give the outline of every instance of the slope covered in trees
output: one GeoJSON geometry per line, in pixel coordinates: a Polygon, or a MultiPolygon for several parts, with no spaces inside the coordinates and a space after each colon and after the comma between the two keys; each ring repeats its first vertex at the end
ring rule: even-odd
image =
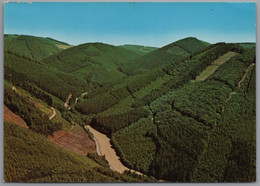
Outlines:
{"type": "Polygon", "coordinates": [[[108,163],[101,158],[95,157],[98,155],[89,155],[88,157],[76,154],[70,151],[61,148],[45,137],[20,126],[6,122],[4,124],[4,157],[4,178],[5,182],[139,182],[156,181],[152,179],[138,175],[134,175],[130,173],[120,174],[109,169],[108,163]]]}
{"type": "Polygon", "coordinates": [[[255,84],[254,80],[255,76],[253,68],[247,73],[246,69],[254,62],[254,54],[246,52],[231,59],[206,80],[202,82],[190,82],[180,89],[170,92],[154,101],[150,105],[151,113],[146,117],[113,134],[112,139],[119,152],[127,165],[135,168],[154,176],[159,179],[164,179],[174,181],[200,181],[204,182],[219,181],[255,181],[255,84]],[[238,85],[245,74],[247,78],[240,87],[238,85]],[[215,77],[222,76],[221,80],[215,77]],[[224,74],[225,69],[229,72],[224,74]],[[152,152],[153,148],[157,149],[152,152]]]}
{"type": "Polygon", "coordinates": [[[118,46],[118,47],[126,49],[134,52],[140,55],[144,55],[149,53],[150,52],[154,51],[155,50],[159,48],[146,46],[134,45],[120,45],[122,46],[118,46]]]}
{"type": "MultiPolygon", "coordinates": [[[[221,116],[222,109],[230,95],[238,85],[245,73],[248,66],[255,61],[254,51],[246,51],[238,46],[223,44],[217,44],[186,59],[174,62],[159,70],[153,71],[153,75],[141,74],[148,79],[142,79],[144,83],[143,88],[140,79],[141,75],[131,79],[133,83],[133,88],[129,86],[131,81],[124,84],[117,85],[107,91],[101,92],[101,95],[89,95],[89,98],[84,102],[79,103],[76,107],[80,110],[78,106],[86,104],[85,108],[89,110],[84,114],[96,114],[91,122],[92,126],[112,137],[112,142],[123,162],[128,166],[154,176],[159,179],[163,179],[175,181],[190,181],[194,170],[197,164],[197,160],[204,151],[209,142],[209,132],[213,130],[221,116]],[[215,73],[210,76],[203,82],[188,82],[193,79],[214,60],[229,51],[241,52],[227,62],[219,67],[215,73]],[[108,100],[103,104],[103,100],[108,100]],[[157,126],[157,121],[161,124],[157,126]]],[[[220,178],[215,181],[223,181],[220,178]]]]}
{"type": "Polygon", "coordinates": [[[54,67],[60,71],[72,74],[86,81],[91,82],[95,82],[100,85],[113,82],[118,81],[122,78],[126,78],[126,75],[120,71],[119,66],[126,63],[130,60],[135,59],[140,56],[140,55],[131,51],[121,48],[106,44],[100,43],[87,43],[70,48],[43,60],[43,63],[47,64],[54,67]]]}
{"type": "Polygon", "coordinates": [[[93,92],[93,94],[89,94],[86,99],[80,102],[76,105],[76,109],[83,114],[97,114],[93,120],[93,127],[98,128],[109,135],[136,121],[141,117],[147,116],[149,113],[145,106],[150,104],[152,101],[173,89],[175,89],[183,85],[194,78],[217,58],[230,50],[238,50],[233,45],[229,45],[222,43],[213,45],[195,55],[177,61],[173,61],[172,63],[153,70],[148,73],[141,74],[127,79],[127,80],[114,86],[98,92],[93,92]]]}
{"type": "MultiPolygon", "coordinates": [[[[90,154],[86,157],[76,155],[57,146],[45,137],[60,129],[65,130],[69,129],[71,125],[79,124],[83,129],[86,123],[110,137],[112,145],[124,165],[153,177],[169,181],[219,182],[254,181],[255,177],[256,148],[255,141],[256,137],[255,78],[255,52],[251,44],[233,44],[219,43],[210,45],[195,38],[186,38],[158,49],[146,47],[127,45],[117,47],[101,43],[89,43],[80,45],[63,50],[55,51],[47,57],[39,56],[35,59],[36,53],[29,53],[28,47],[20,44],[5,50],[5,81],[4,86],[5,90],[4,103],[7,107],[26,121],[30,129],[22,129],[18,126],[5,122],[5,153],[12,155],[5,159],[5,179],[9,181],[44,181],[76,182],[95,181],[155,181],[150,178],[127,174],[121,175],[110,170],[104,157],[100,157],[95,154],[90,154]],[[23,90],[49,107],[54,107],[57,111],[57,117],[50,121],[31,100],[13,90],[12,85],[19,90],[23,90]],[[220,64],[216,70],[201,81],[194,81],[196,77],[216,60],[229,53],[233,53],[226,61],[220,64]],[[67,108],[63,103],[72,95],[67,108]],[[31,174],[39,167],[43,167],[37,173],[31,174]],[[33,160],[33,164],[28,163],[28,157],[33,160]],[[40,164],[44,160],[48,162],[44,165],[40,164]],[[42,148],[36,145],[42,143],[42,148]]],[[[67,45],[58,41],[42,39],[54,45],[67,45]]],[[[17,40],[20,36],[7,36],[5,40],[11,37],[17,40]]],[[[39,50],[48,51],[40,47],[39,50]]],[[[29,37],[20,37],[25,40],[29,37]]]]}
{"type": "Polygon", "coordinates": [[[4,104],[13,112],[20,116],[26,123],[30,130],[37,132],[46,136],[52,134],[56,131],[62,129],[62,123],[60,122],[55,122],[51,121],[47,115],[42,113],[40,109],[36,107],[33,101],[28,97],[22,94],[18,91],[14,91],[10,83],[4,82],[4,104]]]}
{"type": "Polygon", "coordinates": [[[30,36],[22,35],[5,35],[4,38],[4,49],[8,51],[12,51],[12,52],[28,58],[36,60],[40,60],[45,58],[55,53],[57,53],[65,49],[70,47],[70,45],[66,43],[52,39],[53,38],[46,38],[30,36]]]}
{"type": "Polygon", "coordinates": [[[4,75],[6,80],[11,81],[15,84],[20,86],[27,81],[36,85],[40,88],[48,92],[65,101],[69,93],[72,92],[75,94],[78,94],[88,88],[88,84],[84,81],[77,77],[67,73],[61,72],[52,67],[46,65],[34,60],[28,58],[22,57],[14,53],[10,52],[5,52],[4,61],[5,74],[4,75]]]}
{"type": "MultiPolygon", "coordinates": [[[[121,174],[111,170],[104,157],[100,157],[95,154],[90,154],[87,156],[79,155],[58,146],[47,138],[48,135],[52,135],[55,131],[63,129],[66,130],[65,128],[68,122],[64,120],[61,116],[55,116],[55,119],[51,120],[47,117],[39,107],[39,103],[34,102],[36,98],[30,96],[28,92],[20,88],[17,88],[4,80],[4,104],[13,112],[20,116],[26,123],[29,128],[24,128],[12,123],[5,121],[4,132],[4,144],[5,142],[4,153],[5,158],[4,161],[5,168],[4,173],[4,180],[7,182],[149,182],[155,182],[156,179],[138,175],[128,172],[121,174]]],[[[76,120],[70,122],[71,126],[76,120]]],[[[78,138],[82,138],[78,132],[78,138]]]]}
{"type": "Polygon", "coordinates": [[[135,60],[130,63],[123,65],[120,67],[122,71],[130,75],[133,75],[147,71],[159,66],[163,65],[168,64],[174,60],[177,60],[181,58],[186,57],[210,45],[210,44],[199,40],[196,38],[191,37],[183,39],[180,40],[158,49],[151,52],[135,60]]]}

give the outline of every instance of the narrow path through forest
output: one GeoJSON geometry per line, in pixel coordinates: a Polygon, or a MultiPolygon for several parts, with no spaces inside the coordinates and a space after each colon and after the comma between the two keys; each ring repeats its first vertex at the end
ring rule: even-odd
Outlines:
{"type": "MultiPolygon", "coordinates": [[[[250,69],[251,68],[256,64],[253,63],[251,64],[247,67],[246,71],[241,79],[238,84],[238,88],[242,87],[241,86],[241,85],[245,79],[248,73],[248,72],[250,69]]],[[[226,99],[225,103],[226,103],[232,98],[232,95],[236,94],[236,91],[235,90],[229,94],[231,95],[226,99]]],[[[222,108],[222,114],[225,110],[225,104],[224,104],[222,108]]]]}
{"type": "MultiPolygon", "coordinates": [[[[238,89],[239,87],[240,89],[241,85],[245,79],[247,75],[249,70],[256,64],[253,63],[251,64],[247,67],[246,71],[241,79],[238,83],[238,89]]],[[[234,90],[234,91],[230,93],[229,97],[225,100],[225,103],[222,108],[222,112],[220,113],[223,113],[225,111],[226,105],[227,102],[230,101],[230,100],[235,93],[236,95],[236,90],[234,90]]],[[[218,120],[217,122],[216,120],[213,130],[212,128],[212,132],[216,129],[217,125],[218,120]]]]}
{"type": "Polygon", "coordinates": [[[251,68],[256,64],[253,63],[251,64],[250,64],[246,70],[245,74],[244,75],[240,81],[239,80],[238,87],[240,88],[242,83],[245,79],[250,68],[251,68]]]}

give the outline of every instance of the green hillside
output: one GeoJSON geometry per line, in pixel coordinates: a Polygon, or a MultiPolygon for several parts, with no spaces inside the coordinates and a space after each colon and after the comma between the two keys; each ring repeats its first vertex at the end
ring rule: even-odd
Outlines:
{"type": "Polygon", "coordinates": [[[128,62],[126,61],[134,59],[140,55],[138,55],[130,51],[109,45],[98,43],[93,44],[87,44],[76,46],[60,52],[47,58],[42,61],[31,59],[30,57],[26,57],[26,52],[21,50],[19,55],[14,48],[14,52],[5,48],[5,78],[14,83],[20,85],[28,80],[47,92],[52,94],[65,102],[66,99],[71,92],[73,95],[73,100],[84,92],[90,92],[98,87],[106,85],[109,83],[117,82],[128,76],[118,70],[118,64],[128,62]]]}
{"type": "Polygon", "coordinates": [[[111,170],[105,160],[100,157],[100,158],[96,155],[88,156],[78,155],[70,151],[64,149],[58,146],[47,138],[39,134],[14,124],[5,122],[4,126],[4,182],[140,182],[155,181],[145,177],[139,176],[128,173],[124,174],[120,174],[111,170]]]}
{"type": "Polygon", "coordinates": [[[43,60],[43,63],[54,67],[60,71],[64,72],[69,73],[89,82],[95,82],[100,85],[102,85],[105,83],[111,83],[115,81],[121,80],[121,78],[125,78],[127,75],[121,72],[117,67],[126,63],[130,60],[136,59],[139,55],[131,51],[121,48],[116,47],[111,45],[100,43],[87,43],[70,48],[43,60]]]}
{"type": "MultiPolygon", "coordinates": [[[[5,37],[5,43],[23,38],[16,47],[5,48],[4,55],[4,104],[13,112],[21,117],[27,124],[29,129],[24,128],[5,122],[5,166],[4,173],[5,181],[26,182],[137,182],[161,180],[177,182],[251,182],[256,180],[256,57],[254,45],[250,43],[229,44],[223,43],[210,44],[195,38],[186,38],[158,49],[133,45],[114,46],[101,43],[87,43],[54,52],[45,57],[35,59],[37,52],[28,53],[37,49],[43,54],[48,50],[40,43],[49,41],[51,46],[67,44],[50,39],[42,38],[36,38],[34,44],[42,46],[31,51],[24,45],[24,41],[35,37],[25,36],[9,35],[5,37]],[[122,163],[129,168],[136,170],[151,177],[136,176],[130,173],[122,174],[110,170],[104,157],[93,154],[81,156],[66,150],[56,145],[46,137],[57,131],[68,129],[75,124],[79,124],[83,128],[89,124],[95,129],[105,134],[111,139],[111,143],[122,163]],[[46,116],[51,114],[51,107],[56,108],[57,114],[56,119],[50,120],[46,116]],[[198,81],[194,80],[199,76],[204,76],[198,81]],[[65,100],[69,106],[65,107],[65,100]],[[36,108],[35,101],[39,103],[36,108]],[[205,74],[205,69],[210,72],[205,74]]],[[[91,136],[90,131],[85,131],[91,136]]]]}
{"type": "Polygon", "coordinates": [[[45,58],[55,53],[57,53],[65,49],[70,47],[70,45],[66,43],[52,39],[53,38],[46,38],[30,36],[22,35],[5,35],[4,38],[4,49],[8,51],[12,51],[12,52],[25,57],[36,60],[40,60],[45,58]]]}
{"type": "MultiPolygon", "coordinates": [[[[128,105],[128,107],[133,108],[137,107],[142,106],[150,102],[157,97],[165,93],[175,87],[181,86],[190,80],[194,78],[215,59],[221,55],[225,54],[234,45],[228,45],[223,43],[219,43],[221,44],[212,45],[206,48],[202,51],[197,53],[192,56],[181,59],[176,61],[174,60],[170,64],[159,67],[152,70],[148,72],[134,76],[131,76],[123,82],[111,87],[102,87],[93,92],[88,95],[86,100],[78,103],[75,108],[84,114],[96,114],[103,111],[107,109],[112,109],[112,106],[119,104],[122,100],[127,99],[131,100],[125,101],[128,105]]],[[[122,106],[124,108],[121,112],[127,108],[122,106]]]]}
{"type": "Polygon", "coordinates": [[[71,91],[72,92],[79,95],[81,91],[82,92],[88,88],[87,82],[71,74],[66,73],[59,71],[52,67],[46,65],[34,60],[28,58],[22,57],[14,53],[9,52],[5,52],[4,61],[5,74],[4,75],[6,80],[11,81],[15,84],[20,86],[24,83],[28,81],[36,85],[40,88],[47,92],[52,94],[59,98],[64,102],[71,91]]]}
{"type": "Polygon", "coordinates": [[[122,46],[118,46],[118,47],[126,49],[134,52],[140,55],[144,55],[149,53],[159,48],[146,46],[134,45],[120,45],[122,46]]]}
{"type": "Polygon", "coordinates": [[[243,47],[247,49],[255,49],[256,47],[256,43],[236,43],[243,47]]]}
{"type": "MultiPolygon", "coordinates": [[[[60,115],[58,110],[57,114],[53,120],[51,120],[44,114],[43,114],[48,104],[43,103],[44,105],[40,106],[40,99],[36,101],[36,98],[26,91],[20,88],[14,88],[14,86],[6,81],[4,81],[4,104],[13,112],[21,117],[26,123],[29,128],[21,127],[15,124],[4,121],[4,178],[5,182],[149,182],[155,182],[156,179],[138,175],[128,172],[121,174],[111,170],[105,158],[94,153],[88,154],[87,156],[79,155],[71,151],[58,146],[46,137],[56,131],[61,129],[66,130],[64,127],[68,125],[72,126],[76,119],[72,123],[71,117],[69,123],[63,117],[64,112],[60,115]],[[45,107],[44,111],[41,106],[45,107]]],[[[42,99],[49,95],[46,94],[39,97],[42,99]]],[[[36,91],[34,86],[33,93],[36,91]]]]}
{"type": "Polygon", "coordinates": [[[126,65],[120,67],[122,71],[130,75],[138,74],[156,67],[167,64],[173,61],[173,60],[177,60],[183,57],[186,57],[210,45],[209,43],[204,42],[192,37],[189,37],[175,42],[163,47],[153,51],[137,59],[126,65]]]}
{"type": "MultiPolygon", "coordinates": [[[[243,87],[238,88],[238,83],[242,78],[249,64],[254,62],[252,57],[247,59],[248,55],[244,55],[231,60],[220,69],[210,78],[204,82],[192,83],[188,83],[182,88],[171,91],[164,96],[159,97],[149,105],[142,108],[147,110],[147,113],[126,124],[123,128],[112,134],[112,141],[117,148],[120,155],[128,166],[138,169],[154,176],[159,179],[175,181],[190,181],[211,182],[255,180],[255,86],[254,82],[255,74],[249,71],[247,75],[248,80],[243,82],[243,87]],[[227,101],[233,90],[236,91],[235,96],[230,98],[230,102],[227,101]],[[232,168],[229,167],[227,162],[232,163],[232,168]],[[245,160],[241,157],[249,157],[245,160]]],[[[93,123],[93,126],[111,119],[114,125],[118,120],[121,127],[123,122],[119,117],[112,118],[108,115],[106,119],[97,118],[93,123]]]]}
{"type": "MultiPolygon", "coordinates": [[[[208,143],[210,131],[214,129],[216,123],[219,119],[221,110],[225,102],[245,73],[248,66],[254,62],[254,51],[246,51],[242,48],[236,45],[220,43],[221,44],[212,45],[202,51],[196,53],[190,57],[170,63],[162,68],[158,68],[146,73],[134,76],[123,83],[118,84],[106,90],[100,90],[88,96],[85,101],[80,102],[76,105],[76,109],[85,114],[95,114],[91,122],[93,127],[106,134],[112,138],[112,142],[125,165],[161,179],[176,181],[187,181],[201,179],[200,181],[207,181],[207,177],[201,178],[192,178],[193,171],[197,165],[197,160],[206,149],[208,143]],[[242,53],[224,64],[212,75],[204,81],[195,83],[190,82],[217,58],[227,53],[229,51],[233,51],[242,53]]],[[[250,120],[246,117],[244,123],[250,123],[250,127],[255,125],[254,119],[250,120]]],[[[214,181],[222,181],[227,180],[222,177],[218,177],[214,181]]],[[[232,179],[238,179],[238,175],[234,174],[232,179]]],[[[252,173],[249,178],[254,180],[254,173],[252,173]]],[[[250,154],[255,152],[248,149],[250,154]]],[[[255,92],[253,86],[251,92],[255,92]]],[[[253,104],[253,96],[250,104],[253,104]]],[[[250,115],[254,116],[254,110],[250,115]]],[[[247,134],[252,137],[253,133],[247,134]]],[[[253,171],[251,166],[248,170],[253,171]]],[[[240,164],[241,167],[246,166],[240,164]]],[[[221,174],[223,177],[223,170],[221,174]]]]}

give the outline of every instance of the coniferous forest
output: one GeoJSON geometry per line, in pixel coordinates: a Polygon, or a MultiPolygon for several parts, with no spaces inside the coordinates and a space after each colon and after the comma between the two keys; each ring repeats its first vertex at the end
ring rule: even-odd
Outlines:
{"type": "Polygon", "coordinates": [[[4,181],[10,182],[172,182],[256,182],[256,60],[255,43],[219,43],[211,44],[194,37],[184,38],[160,48],[131,45],[116,46],[102,43],[87,43],[75,46],[49,38],[21,35],[5,34],[4,39],[4,104],[6,108],[4,116],[4,181]],[[109,161],[109,156],[99,154],[97,148],[103,144],[101,140],[95,146],[95,140],[99,140],[86,126],[90,127],[107,137],[120,160],[120,162],[130,170],[121,172],[113,168],[109,161]],[[81,148],[82,142],[87,139],[89,146],[81,148]],[[25,122],[26,127],[20,125],[25,122]]]}

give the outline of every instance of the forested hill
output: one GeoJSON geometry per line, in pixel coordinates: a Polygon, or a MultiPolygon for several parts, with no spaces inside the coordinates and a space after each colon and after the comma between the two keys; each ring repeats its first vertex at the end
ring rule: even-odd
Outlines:
{"type": "Polygon", "coordinates": [[[146,46],[136,45],[132,45],[126,44],[128,45],[124,45],[118,46],[118,47],[126,49],[134,52],[140,55],[144,55],[149,53],[159,48],[146,46]]]}
{"type": "Polygon", "coordinates": [[[5,71],[4,76],[6,80],[13,83],[14,85],[26,88],[26,84],[30,83],[31,84],[57,97],[65,102],[67,97],[71,92],[76,95],[81,93],[89,88],[90,84],[83,80],[75,76],[60,71],[50,66],[48,66],[37,61],[24,57],[18,55],[14,53],[7,51],[4,56],[4,65],[5,71]]]}
{"type": "Polygon", "coordinates": [[[95,43],[83,44],[78,46],[72,47],[64,43],[48,38],[43,38],[31,36],[7,35],[5,37],[5,75],[5,79],[7,79],[16,85],[23,86],[25,82],[33,83],[38,87],[57,97],[65,102],[69,94],[72,93],[72,97],[71,101],[76,99],[81,93],[94,90],[98,87],[114,83],[120,81],[121,81],[128,76],[118,70],[118,64],[122,64],[126,62],[141,56],[133,52],[122,48],[118,48],[114,46],[100,43],[95,43]],[[63,50],[59,46],[70,47],[63,50]]]}
{"type": "Polygon", "coordinates": [[[216,181],[255,180],[255,140],[255,90],[254,75],[255,50],[242,49],[239,45],[221,43],[210,46],[187,57],[139,75],[134,76],[125,81],[107,89],[101,89],[90,94],[78,103],[75,108],[85,114],[95,114],[90,125],[111,137],[112,142],[125,165],[160,179],[175,181],[216,181]],[[212,71],[206,67],[217,65],[213,61],[218,59],[222,60],[223,56],[228,55],[232,51],[235,56],[228,59],[211,76],[209,73],[205,81],[193,81],[203,70],[212,71]],[[251,157],[247,160],[239,161],[236,157],[239,151],[243,157],[251,157]],[[224,146],[220,154],[218,150],[223,141],[228,141],[224,146]],[[233,170],[229,168],[225,162],[234,163],[233,170]],[[243,169],[248,171],[243,177],[239,173],[243,169]],[[238,118],[238,114],[242,108],[243,116],[238,118]],[[228,127],[232,128],[232,132],[224,132],[228,127]],[[237,119],[233,121],[232,111],[237,119]],[[233,109],[231,105],[241,105],[233,109]],[[239,123],[237,129],[234,121],[239,123]],[[243,133],[243,137],[238,139],[240,134],[243,133]],[[246,100],[251,100],[243,106],[246,100]],[[216,171],[213,175],[209,174],[216,171]]]}
{"type": "Polygon", "coordinates": [[[196,38],[192,37],[188,37],[172,43],[168,45],[153,51],[135,60],[130,63],[120,66],[120,69],[124,72],[130,75],[133,75],[147,71],[159,66],[167,64],[173,61],[173,60],[177,60],[183,57],[189,56],[189,55],[194,53],[210,45],[209,43],[199,40],[196,38]]]}
{"type": "Polygon", "coordinates": [[[62,183],[93,182],[153,182],[157,180],[134,174],[130,173],[130,172],[123,174],[118,173],[110,169],[108,164],[105,158],[94,153],[91,153],[86,156],[80,155],[60,147],[42,135],[33,131],[5,121],[4,124],[4,181],[8,182],[25,183],[23,182],[41,183],[45,182],[48,183],[53,182],[57,183],[62,182],[62,183]]]}
{"type": "Polygon", "coordinates": [[[123,65],[129,61],[135,59],[140,56],[140,55],[131,51],[111,45],[100,43],[86,43],[70,48],[59,53],[51,56],[43,60],[42,62],[55,68],[60,71],[72,74],[76,76],[86,80],[90,82],[97,82],[100,84],[109,83],[120,80],[128,75],[119,71],[118,66],[123,65]]]}
{"type": "MultiPolygon", "coordinates": [[[[82,100],[76,105],[76,109],[84,114],[96,114],[105,110],[117,104],[123,100],[127,98],[134,101],[134,103],[128,102],[128,106],[133,107],[141,106],[148,103],[152,100],[161,95],[174,88],[184,84],[190,80],[194,78],[205,68],[212,62],[211,60],[215,59],[229,50],[234,45],[230,45],[223,43],[219,43],[210,46],[194,54],[182,59],[178,60],[174,60],[169,64],[164,65],[153,69],[145,73],[139,74],[134,76],[130,76],[129,78],[122,82],[120,82],[111,87],[102,87],[92,92],[88,95],[86,100],[82,100]],[[136,95],[141,94],[138,96],[136,95]]],[[[126,108],[124,106],[124,111],[126,108]]]]}
{"type": "Polygon", "coordinates": [[[32,36],[20,35],[9,35],[7,33],[4,37],[4,50],[14,52],[12,53],[16,53],[19,55],[35,60],[40,60],[45,58],[55,53],[57,53],[61,51],[70,47],[71,47],[69,44],[49,38],[36,37],[32,36]]]}
{"type": "Polygon", "coordinates": [[[251,43],[228,44],[224,43],[209,44],[194,38],[186,38],[158,49],[135,46],[116,46],[100,43],[87,43],[76,46],[70,46],[66,44],[52,39],[29,36],[5,35],[4,64],[4,88],[5,92],[4,101],[5,106],[27,124],[28,129],[5,122],[5,168],[5,179],[11,181],[40,181],[44,182],[57,181],[157,181],[153,178],[176,182],[219,182],[256,181],[256,109],[255,104],[256,96],[255,45],[251,43]],[[79,156],[52,143],[45,137],[56,132],[74,132],[81,140],[79,131],[72,126],[78,125],[91,138],[91,133],[85,128],[86,124],[107,135],[111,140],[112,145],[123,164],[129,168],[136,170],[151,177],[143,177],[127,173],[121,175],[110,170],[104,158],[97,155],[79,156]],[[49,119],[52,114],[53,108],[56,112],[54,119],[49,119]],[[28,157],[35,163],[28,164],[28,157]],[[43,165],[44,160],[49,161],[43,165]],[[70,166],[65,166],[67,161],[70,166]]]}

